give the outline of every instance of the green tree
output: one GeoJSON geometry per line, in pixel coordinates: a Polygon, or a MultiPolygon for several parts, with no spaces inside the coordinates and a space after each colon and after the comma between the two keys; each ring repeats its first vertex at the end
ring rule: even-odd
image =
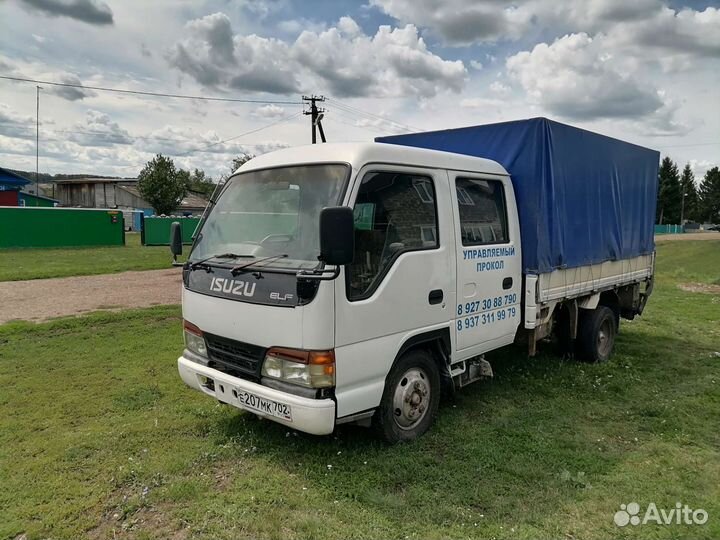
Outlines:
{"type": "Polygon", "coordinates": [[[661,163],[659,171],[659,186],[656,221],[660,224],[666,223],[675,224],[679,223],[681,210],[681,190],[679,174],[677,165],[668,157],[664,157],[661,163]]]}
{"type": "Polygon", "coordinates": [[[695,221],[700,219],[698,206],[699,202],[698,194],[695,182],[695,178],[689,163],[683,169],[680,180],[682,201],[681,212],[681,219],[695,221]]]}
{"type": "Polygon", "coordinates": [[[216,185],[210,177],[208,177],[204,171],[196,168],[189,176],[187,186],[188,190],[200,193],[209,198],[212,194],[216,185]]]}
{"type": "Polygon", "coordinates": [[[253,154],[242,154],[233,158],[229,168],[230,169],[228,174],[223,176],[223,179],[226,179],[234,173],[238,168],[251,159],[255,157],[253,154]]]}
{"type": "Polygon", "coordinates": [[[229,166],[229,172],[220,176],[220,183],[225,182],[238,168],[251,159],[255,157],[253,154],[249,154],[241,154],[233,158],[229,166]]]}
{"type": "Polygon", "coordinates": [[[234,173],[239,167],[250,160],[255,157],[253,154],[249,154],[245,153],[235,157],[232,161],[230,174],[234,173]]]}
{"type": "Polygon", "coordinates": [[[702,221],[706,221],[712,223],[716,223],[720,222],[720,170],[717,166],[707,171],[700,186],[699,192],[700,200],[700,210],[702,221]]]}
{"type": "Polygon", "coordinates": [[[178,170],[171,159],[158,154],[152,160],[147,163],[138,176],[138,189],[143,197],[149,202],[158,214],[170,214],[177,208],[187,192],[186,181],[190,174],[186,171],[178,170]]]}

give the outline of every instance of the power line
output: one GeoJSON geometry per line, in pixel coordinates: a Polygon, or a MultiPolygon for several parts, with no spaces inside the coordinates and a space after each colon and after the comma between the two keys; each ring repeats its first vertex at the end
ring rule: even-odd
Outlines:
{"type": "Polygon", "coordinates": [[[342,110],[357,117],[371,120],[375,122],[379,121],[388,125],[399,127],[406,131],[419,131],[410,127],[381,116],[358,109],[350,108],[333,100],[333,104],[336,108],[336,110],[342,110]]]}
{"type": "MultiPolygon", "coordinates": [[[[334,122],[348,126],[358,129],[362,129],[376,134],[386,134],[386,132],[381,130],[376,126],[367,126],[359,125],[355,123],[347,122],[343,120],[340,120],[337,116],[338,111],[335,111],[335,115],[329,116],[328,119],[329,121],[334,122]]],[[[354,121],[354,119],[348,116],[343,116],[343,118],[348,118],[354,121]]]]}
{"type": "Polygon", "coordinates": [[[389,123],[381,123],[376,120],[371,119],[367,117],[363,117],[359,115],[355,115],[349,114],[341,109],[337,109],[333,111],[336,116],[338,114],[343,117],[354,121],[355,122],[354,126],[360,128],[370,130],[382,135],[387,135],[390,130],[397,130],[399,127],[404,132],[408,131],[406,128],[401,128],[395,124],[389,123]],[[366,121],[371,123],[363,125],[356,122],[366,121]]]}
{"type": "MultiPolygon", "coordinates": [[[[70,133],[92,135],[98,135],[100,141],[118,144],[124,144],[107,139],[117,136],[133,140],[140,140],[161,141],[187,143],[191,141],[187,139],[173,138],[148,135],[115,134],[111,132],[73,129],[61,129],[57,130],[47,129],[42,129],[42,133],[52,133],[56,134],[65,133],[70,133]]],[[[299,116],[302,112],[298,112],[275,121],[260,127],[223,140],[214,142],[202,148],[209,148],[213,146],[229,142],[233,140],[268,128],[299,116]]],[[[29,137],[31,130],[29,126],[16,125],[10,122],[0,122],[0,125],[6,125],[15,126],[26,131],[29,137]]],[[[61,141],[78,142],[71,139],[49,138],[45,138],[45,140],[61,141]]],[[[200,151],[200,149],[194,149],[189,151],[190,153],[200,151]]],[[[245,146],[263,146],[262,145],[247,145],[245,146]]],[[[86,146],[92,146],[91,143],[86,146]]]]}
{"type": "Polygon", "coordinates": [[[212,147],[229,142],[238,138],[255,133],[273,126],[290,120],[301,115],[302,111],[294,114],[287,116],[266,125],[240,134],[227,139],[215,142],[205,146],[175,155],[175,157],[183,157],[196,152],[203,152],[212,147]]]}
{"type": "Polygon", "coordinates": [[[690,147],[704,146],[715,145],[720,145],[720,140],[719,142],[715,142],[695,143],[684,144],[674,145],[662,146],[658,146],[658,148],[667,148],[690,147]]]}
{"type": "MultiPolygon", "coordinates": [[[[303,112],[298,112],[296,113],[285,117],[255,129],[247,131],[229,138],[219,141],[184,152],[174,155],[175,158],[184,157],[197,152],[204,152],[215,146],[229,142],[244,136],[258,132],[273,126],[300,116],[303,112]]],[[[126,165],[115,165],[119,168],[136,168],[141,165],[128,164],[126,165]]],[[[46,140],[61,142],[65,142],[67,139],[53,138],[46,138],[46,140]]],[[[249,147],[256,147],[263,146],[260,144],[248,144],[242,146],[249,147]]],[[[186,140],[178,140],[178,142],[189,142],[186,140]]]]}
{"type": "Polygon", "coordinates": [[[339,101],[336,99],[327,97],[327,100],[332,102],[337,106],[354,113],[372,117],[388,123],[394,124],[409,131],[422,131],[422,129],[400,122],[391,119],[386,117],[369,112],[339,101]]]}
{"type": "Polygon", "coordinates": [[[263,104],[268,104],[299,105],[303,103],[299,101],[268,100],[237,98],[229,98],[198,96],[156,92],[121,89],[107,87],[91,86],[79,84],[46,81],[22,77],[16,77],[0,75],[0,79],[37,84],[84,89],[88,90],[112,92],[126,94],[183,99],[203,100],[208,101],[263,104]]]}
{"type": "MultiPolygon", "coordinates": [[[[114,133],[109,131],[105,131],[82,129],[70,129],[66,128],[60,129],[47,129],[41,127],[40,133],[63,134],[98,135],[99,139],[107,141],[108,138],[115,137],[120,137],[129,139],[140,140],[165,141],[170,142],[188,142],[188,138],[175,138],[151,135],[134,135],[125,132],[121,133],[114,133]]],[[[29,137],[34,130],[28,126],[19,125],[11,122],[0,122],[0,126],[13,126],[18,129],[25,130],[29,137]]],[[[70,142],[76,142],[69,138],[70,142]]],[[[0,135],[9,136],[1,133],[0,135]]],[[[54,140],[63,140],[61,139],[51,139],[54,140]]]]}

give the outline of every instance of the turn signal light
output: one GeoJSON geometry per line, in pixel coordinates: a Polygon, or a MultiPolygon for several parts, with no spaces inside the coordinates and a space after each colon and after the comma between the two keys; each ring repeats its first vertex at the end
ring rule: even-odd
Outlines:
{"type": "Polygon", "coordinates": [[[185,344],[188,350],[202,357],[207,357],[207,347],[203,336],[203,332],[195,325],[185,320],[184,320],[183,325],[185,344]]]}
{"type": "Polygon", "coordinates": [[[315,351],[275,347],[267,351],[263,365],[262,374],[265,376],[312,388],[327,388],[335,385],[335,358],[333,350],[315,351]]]}

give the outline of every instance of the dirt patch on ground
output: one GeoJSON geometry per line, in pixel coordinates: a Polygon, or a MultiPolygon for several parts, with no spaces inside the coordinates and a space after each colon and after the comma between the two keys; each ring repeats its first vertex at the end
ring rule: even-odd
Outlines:
{"type": "Polygon", "coordinates": [[[682,283],[677,286],[682,290],[690,292],[697,292],[711,294],[715,294],[720,295],[720,285],[715,284],[693,283],[682,283]]]}
{"type": "Polygon", "coordinates": [[[699,232],[679,234],[664,234],[655,236],[655,241],[658,242],[692,240],[720,240],[720,233],[712,231],[706,231],[704,232],[699,232]]]}
{"type": "Polygon", "coordinates": [[[20,281],[0,282],[0,324],[13,320],[20,319],[38,322],[57,317],[79,315],[98,310],[115,310],[181,303],[181,268],[172,268],[163,270],[147,271],[134,271],[112,274],[20,281]]]}
{"type": "Polygon", "coordinates": [[[174,523],[170,516],[171,505],[167,504],[142,507],[129,516],[124,516],[118,511],[108,513],[97,526],[86,532],[88,540],[113,540],[119,538],[133,540],[141,537],[160,538],[171,540],[184,540],[189,537],[190,530],[179,523],[174,523]]]}

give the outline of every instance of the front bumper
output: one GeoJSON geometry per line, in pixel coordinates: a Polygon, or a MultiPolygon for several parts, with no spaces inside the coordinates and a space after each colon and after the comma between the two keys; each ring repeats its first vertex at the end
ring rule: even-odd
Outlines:
{"type": "Polygon", "coordinates": [[[181,378],[189,387],[202,392],[222,402],[253,413],[298,430],[317,435],[331,434],[335,426],[335,402],[330,399],[311,399],[279,391],[265,386],[232,376],[207,366],[203,365],[182,356],[178,358],[178,368],[181,378]],[[244,407],[236,396],[237,392],[241,390],[272,401],[288,405],[292,408],[292,420],[287,420],[244,407]],[[214,380],[214,389],[208,388],[201,378],[207,378],[214,380]]]}

